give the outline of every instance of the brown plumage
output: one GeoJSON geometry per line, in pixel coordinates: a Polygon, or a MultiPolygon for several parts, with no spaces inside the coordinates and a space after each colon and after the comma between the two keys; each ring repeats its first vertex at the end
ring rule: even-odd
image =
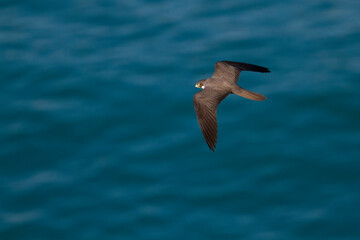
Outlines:
{"type": "Polygon", "coordinates": [[[224,98],[230,94],[235,94],[252,100],[259,101],[265,100],[267,98],[260,94],[244,89],[237,85],[237,82],[241,71],[270,72],[268,68],[263,67],[251,64],[227,61],[220,61],[215,64],[215,71],[212,77],[207,79],[201,80],[196,83],[195,87],[204,89],[203,90],[195,94],[193,100],[196,113],[200,128],[207,143],[210,149],[214,151],[216,146],[217,138],[217,107],[224,98]]]}

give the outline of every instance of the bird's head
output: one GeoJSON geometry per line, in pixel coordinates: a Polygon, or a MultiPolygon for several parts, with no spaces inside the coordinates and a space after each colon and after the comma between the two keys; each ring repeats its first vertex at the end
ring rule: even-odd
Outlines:
{"type": "Polygon", "coordinates": [[[197,88],[205,89],[205,81],[208,79],[204,79],[199,81],[198,81],[195,86],[197,88]]]}

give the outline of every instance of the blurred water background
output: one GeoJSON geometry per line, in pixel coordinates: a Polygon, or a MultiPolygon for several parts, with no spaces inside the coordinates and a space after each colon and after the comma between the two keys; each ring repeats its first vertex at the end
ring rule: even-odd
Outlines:
{"type": "Polygon", "coordinates": [[[360,1],[230,0],[223,1],[187,0],[178,1],[162,0],[145,1],[141,0],[75,0],[71,1],[37,0],[25,1],[1,0],[0,8],[0,239],[157,239],[315,239],[360,239],[360,96],[360,1]],[[244,87],[263,94],[269,98],[262,102],[255,102],[233,95],[223,101],[218,110],[219,135],[216,153],[209,150],[199,129],[192,103],[195,82],[212,75],[215,62],[220,60],[240,61],[270,67],[272,74],[242,72],[239,83],[244,87]]]}

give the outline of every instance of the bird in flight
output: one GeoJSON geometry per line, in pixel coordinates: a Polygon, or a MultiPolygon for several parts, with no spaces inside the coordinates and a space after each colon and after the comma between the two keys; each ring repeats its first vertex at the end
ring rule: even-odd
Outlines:
{"type": "Polygon", "coordinates": [[[259,101],[265,100],[267,98],[262,95],[245,89],[237,85],[237,82],[241,71],[250,71],[266,73],[266,72],[270,72],[268,68],[246,63],[227,61],[220,61],[215,63],[215,71],[211,78],[201,80],[196,83],[195,87],[203,89],[203,90],[194,94],[193,101],[199,125],[203,135],[209,147],[213,152],[215,150],[217,139],[217,107],[224,98],[231,94],[235,94],[252,100],[259,101]]]}

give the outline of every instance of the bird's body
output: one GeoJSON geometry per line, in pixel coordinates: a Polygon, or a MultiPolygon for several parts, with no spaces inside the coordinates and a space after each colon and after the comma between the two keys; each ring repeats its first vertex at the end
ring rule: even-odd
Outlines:
{"type": "Polygon", "coordinates": [[[270,72],[268,69],[260,66],[245,63],[226,61],[220,61],[215,64],[215,71],[212,77],[207,79],[201,80],[196,83],[195,87],[204,89],[203,90],[195,94],[193,99],[199,125],[205,139],[210,149],[214,151],[217,139],[217,107],[222,100],[230,94],[235,94],[252,100],[261,101],[267,98],[260,94],[244,89],[237,85],[237,82],[241,71],[270,72]]]}

